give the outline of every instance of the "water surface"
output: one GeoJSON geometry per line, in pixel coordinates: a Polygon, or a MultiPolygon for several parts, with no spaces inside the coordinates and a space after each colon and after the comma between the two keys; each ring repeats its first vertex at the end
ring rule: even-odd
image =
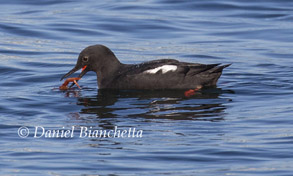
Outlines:
{"type": "Polygon", "coordinates": [[[0,161],[1,175],[237,175],[293,175],[293,130],[292,125],[293,107],[292,85],[293,67],[293,31],[293,2],[288,0],[248,1],[243,2],[230,0],[220,1],[178,1],[174,0],[118,1],[55,1],[51,0],[39,1],[38,0],[0,2],[0,80],[0,115],[1,119],[0,128],[0,161]],[[98,91],[95,73],[89,73],[79,82],[83,90],[59,91],[60,78],[74,66],[79,53],[85,47],[94,44],[103,44],[110,47],[122,63],[137,63],[163,58],[172,58],[187,62],[214,63],[234,63],[225,70],[216,88],[206,89],[189,98],[184,97],[181,91],[98,91]],[[135,128],[143,131],[143,138],[78,138],[79,130],[74,131],[74,138],[34,138],[32,133],[37,125],[49,129],[67,129],[85,127],[106,130],[135,128]],[[31,132],[27,138],[20,138],[17,133],[20,126],[26,126],[31,132]]]}

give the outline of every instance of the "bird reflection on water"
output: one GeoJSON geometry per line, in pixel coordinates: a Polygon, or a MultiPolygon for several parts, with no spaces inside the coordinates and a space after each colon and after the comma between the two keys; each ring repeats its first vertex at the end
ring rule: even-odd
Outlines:
{"type": "Polygon", "coordinates": [[[175,90],[154,91],[148,90],[99,90],[96,96],[83,97],[78,93],[80,95],[77,99],[77,105],[83,106],[79,113],[81,115],[83,114],[92,116],[94,115],[97,119],[116,118],[122,117],[125,118],[134,118],[157,119],[184,120],[201,120],[216,121],[223,120],[223,116],[225,112],[226,107],[224,104],[231,100],[223,98],[220,95],[224,93],[234,93],[231,91],[224,91],[218,88],[212,88],[208,89],[204,89],[198,92],[193,96],[188,98],[184,97],[183,91],[175,90]]]}

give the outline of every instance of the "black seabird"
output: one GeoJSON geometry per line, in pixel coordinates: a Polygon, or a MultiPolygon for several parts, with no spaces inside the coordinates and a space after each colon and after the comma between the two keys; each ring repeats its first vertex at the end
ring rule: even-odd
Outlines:
{"type": "Polygon", "coordinates": [[[75,67],[61,78],[61,80],[67,77],[78,70],[83,69],[79,76],[80,78],[85,75],[88,71],[92,71],[96,72],[99,89],[153,89],[151,90],[160,89],[192,89],[207,86],[215,86],[224,68],[229,66],[231,64],[219,66],[221,64],[205,64],[181,62],[173,59],[165,59],[155,60],[138,64],[125,64],[121,63],[110,49],[102,45],[94,45],[86,48],[80,53],[75,67]]]}

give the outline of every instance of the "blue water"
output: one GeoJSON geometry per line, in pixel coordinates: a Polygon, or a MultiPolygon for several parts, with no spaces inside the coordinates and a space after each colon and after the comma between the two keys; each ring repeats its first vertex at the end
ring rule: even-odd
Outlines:
{"type": "Polygon", "coordinates": [[[293,1],[288,0],[246,1],[227,0],[221,1],[210,0],[206,1],[155,0],[135,1],[96,1],[92,0],[78,1],[33,0],[27,1],[0,1],[0,98],[0,175],[177,175],[276,175],[280,176],[293,175],[293,79],[293,1]],[[61,85],[60,78],[74,66],[79,53],[83,48],[95,44],[107,45],[123,63],[138,63],[155,59],[171,58],[189,62],[234,64],[224,70],[216,88],[205,89],[190,98],[185,98],[182,91],[129,91],[107,92],[98,91],[95,73],[88,73],[79,83],[83,90],[75,89],[67,91],[60,91],[56,88],[61,85]],[[133,128],[143,131],[142,137],[113,138],[109,137],[93,138],[82,138],[78,136],[81,127],[112,131],[116,127],[122,130],[133,128]],[[41,126],[48,130],[70,130],[73,126],[77,129],[70,138],[34,138],[35,126],[41,126]],[[25,125],[31,132],[25,139],[18,136],[18,129],[25,125]]]}

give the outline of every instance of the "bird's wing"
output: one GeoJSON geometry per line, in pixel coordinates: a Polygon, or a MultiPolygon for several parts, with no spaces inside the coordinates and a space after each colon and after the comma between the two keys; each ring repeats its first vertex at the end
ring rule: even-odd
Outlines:
{"type": "Polygon", "coordinates": [[[172,59],[162,59],[158,60],[154,60],[147,62],[146,62],[139,64],[128,65],[128,67],[127,71],[122,74],[126,74],[129,75],[134,74],[139,74],[144,72],[145,71],[153,69],[160,67],[164,65],[178,65],[180,62],[178,60],[172,59]]]}
{"type": "Polygon", "coordinates": [[[157,71],[155,70],[163,66],[171,66],[171,70],[173,65],[177,68],[171,71],[174,74],[183,74],[190,77],[200,74],[208,74],[220,72],[226,67],[230,65],[217,66],[221,64],[203,64],[197,63],[179,62],[178,60],[172,59],[161,59],[159,60],[155,60],[139,64],[127,65],[128,68],[123,70],[125,71],[119,75],[121,76],[126,75],[138,74],[145,73],[150,73],[150,72],[158,74],[163,73],[162,69],[157,71]]]}
{"type": "Polygon", "coordinates": [[[185,65],[182,65],[183,68],[184,66],[187,71],[186,74],[188,76],[193,76],[203,73],[207,74],[211,73],[216,69],[219,64],[198,64],[192,65],[194,64],[190,65],[189,64],[185,65]]]}

